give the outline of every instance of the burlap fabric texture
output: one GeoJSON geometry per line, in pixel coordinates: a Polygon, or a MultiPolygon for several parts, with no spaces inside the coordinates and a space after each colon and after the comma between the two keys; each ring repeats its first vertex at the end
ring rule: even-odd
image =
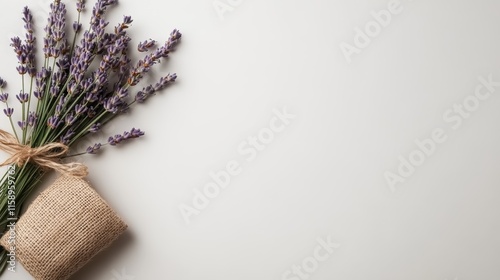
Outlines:
{"type": "MultiPolygon", "coordinates": [[[[17,259],[30,274],[37,280],[58,280],[67,279],[103,249],[110,245],[114,240],[126,230],[127,226],[107,204],[92,188],[85,180],[77,178],[61,176],[36,198],[17,222],[16,227],[15,253],[17,259]]],[[[0,245],[9,250],[10,246],[8,242],[9,233],[7,232],[0,240],[0,245]]]]}

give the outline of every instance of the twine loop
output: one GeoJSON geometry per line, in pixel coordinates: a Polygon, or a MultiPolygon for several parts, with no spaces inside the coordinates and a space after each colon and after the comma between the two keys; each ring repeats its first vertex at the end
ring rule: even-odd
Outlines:
{"type": "Polygon", "coordinates": [[[73,162],[69,163],[62,163],[61,158],[68,153],[69,147],[61,143],[52,142],[40,147],[32,147],[19,143],[17,139],[10,133],[0,129],[0,150],[4,151],[11,156],[1,164],[0,167],[14,164],[21,166],[29,162],[31,162],[45,169],[52,169],[67,176],[82,178],[89,174],[86,166],[80,163],[73,162]]]}

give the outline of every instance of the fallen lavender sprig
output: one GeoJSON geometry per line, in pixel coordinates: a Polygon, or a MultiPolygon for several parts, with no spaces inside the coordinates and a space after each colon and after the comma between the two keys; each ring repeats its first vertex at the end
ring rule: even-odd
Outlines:
{"type": "MultiPolygon", "coordinates": [[[[131,109],[133,105],[143,103],[149,98],[173,83],[178,78],[175,73],[165,75],[154,84],[142,86],[140,90],[136,89],[154,66],[168,57],[180,40],[182,35],[178,30],[173,30],[165,43],[159,46],[157,41],[151,39],[145,40],[138,44],[137,51],[144,54],[143,58],[134,63],[130,57],[130,38],[126,32],[134,20],[129,16],[125,16],[121,22],[111,28],[105,17],[107,10],[118,0],[97,0],[92,9],[92,15],[87,29],[81,24],[81,15],[87,7],[84,0],[76,0],[77,20],[67,25],[66,6],[61,0],[54,0],[50,7],[50,12],[44,30],[46,35],[39,41],[35,35],[33,17],[28,7],[24,8],[22,12],[25,33],[23,37],[15,37],[11,39],[11,46],[17,58],[18,63],[16,70],[20,77],[21,86],[16,92],[15,96],[21,111],[16,114],[18,108],[13,107],[10,101],[12,95],[4,91],[7,83],[0,77],[0,102],[4,106],[3,111],[9,120],[13,135],[19,143],[33,148],[42,147],[49,143],[60,143],[70,147],[91,133],[97,132],[117,116],[131,109]],[[36,65],[37,49],[43,54],[43,64],[36,65]],[[20,120],[14,120],[19,114],[20,120]]],[[[18,215],[24,201],[47,171],[29,161],[20,166],[13,165],[16,188],[16,216],[18,215]]],[[[106,143],[98,143],[67,157],[88,154],[96,154],[103,146],[113,146],[144,136],[143,130],[133,128],[129,131],[109,137],[106,143]]],[[[0,192],[0,234],[5,231],[8,217],[6,192],[0,192]]],[[[5,270],[7,258],[5,249],[0,248],[0,271],[5,270]]],[[[0,189],[7,189],[7,176],[3,176],[0,189]]]]}

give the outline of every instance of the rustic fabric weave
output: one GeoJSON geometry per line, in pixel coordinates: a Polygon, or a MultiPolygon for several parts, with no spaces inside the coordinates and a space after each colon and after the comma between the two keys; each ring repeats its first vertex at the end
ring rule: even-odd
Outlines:
{"type": "MultiPolygon", "coordinates": [[[[92,188],[86,181],[77,178],[64,176],[59,178],[47,189],[36,198],[16,224],[16,246],[15,253],[17,259],[29,273],[37,280],[52,280],[67,279],[98,253],[109,245],[121,234],[126,230],[127,226],[106,203],[92,188]]],[[[8,232],[0,239],[0,244],[8,250],[10,246],[8,242],[9,233],[8,232]]]]}

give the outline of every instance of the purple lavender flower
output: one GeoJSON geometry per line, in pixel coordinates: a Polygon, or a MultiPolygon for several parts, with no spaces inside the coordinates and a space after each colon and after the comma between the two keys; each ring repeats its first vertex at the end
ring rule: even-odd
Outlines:
{"type": "Polygon", "coordinates": [[[75,21],[72,26],[75,33],[79,33],[81,31],[82,25],[82,24],[76,21],[75,21]]]}
{"type": "Polygon", "coordinates": [[[17,123],[19,127],[23,130],[24,130],[26,129],[28,124],[27,123],[26,121],[18,121],[17,123]]]}
{"type": "Polygon", "coordinates": [[[35,97],[39,100],[41,100],[43,97],[43,91],[39,90],[35,90],[33,93],[35,97]]]}
{"type": "Polygon", "coordinates": [[[63,41],[65,37],[65,27],[66,23],[65,19],[66,15],[66,11],[65,4],[59,1],[55,1],[50,5],[51,9],[47,24],[45,28],[46,36],[44,39],[44,49],[45,57],[59,57],[63,53],[66,46],[63,41]]]}
{"type": "Polygon", "coordinates": [[[8,117],[11,117],[14,111],[14,109],[12,108],[7,108],[3,110],[5,115],[8,117]]]}
{"type": "Polygon", "coordinates": [[[5,80],[1,78],[0,79],[0,88],[4,88],[7,84],[5,80]]]}
{"type": "Polygon", "coordinates": [[[126,140],[137,138],[141,137],[141,136],[145,135],[145,133],[139,129],[132,128],[130,131],[126,131],[122,134],[118,134],[114,136],[108,138],[108,143],[113,146],[117,145],[126,140]]]}
{"type": "Polygon", "coordinates": [[[47,69],[45,68],[41,68],[43,69],[36,74],[35,85],[34,96],[39,100],[43,98],[45,90],[46,82],[46,80],[49,74],[47,69]]]}
{"type": "Polygon", "coordinates": [[[161,90],[165,88],[172,83],[177,79],[177,75],[175,73],[173,74],[168,74],[167,76],[160,78],[160,79],[154,86],[152,85],[145,87],[140,91],[136,93],[135,100],[136,102],[141,103],[145,102],[145,100],[156,93],[156,92],[161,90]]]}
{"type": "Polygon", "coordinates": [[[93,103],[97,101],[98,99],[98,95],[93,92],[87,92],[84,99],[87,103],[93,103]]]}
{"type": "Polygon", "coordinates": [[[24,7],[23,12],[23,20],[25,24],[24,27],[26,31],[25,42],[23,46],[23,51],[26,58],[27,69],[27,73],[32,77],[36,75],[35,58],[35,43],[36,39],[34,35],[33,21],[33,17],[28,7],[24,7]]]}
{"type": "Polygon", "coordinates": [[[101,143],[97,143],[92,146],[89,146],[86,151],[89,154],[96,154],[97,151],[100,150],[100,149],[102,145],[101,143]]]}
{"type": "Polygon", "coordinates": [[[129,28],[130,25],[133,21],[131,17],[129,16],[124,16],[123,21],[122,23],[115,27],[115,35],[120,36],[125,35],[125,30],[129,28]]]}
{"type": "Polygon", "coordinates": [[[109,137],[108,139],[108,143],[113,146],[119,144],[124,139],[122,135],[118,134],[113,137],[109,137]]]}
{"type": "Polygon", "coordinates": [[[128,89],[126,88],[120,88],[117,93],[117,96],[122,99],[126,98],[128,95],[128,89]]]}
{"type": "Polygon", "coordinates": [[[27,73],[28,69],[27,67],[23,65],[20,65],[16,67],[16,69],[20,75],[23,75],[27,73]]]}
{"type": "MultiPolygon", "coordinates": [[[[70,68],[70,59],[67,53],[62,53],[64,54],[58,61],[57,59],[56,65],[59,69],[66,70],[70,68]]],[[[62,47],[63,51],[65,51],[66,47],[62,47]]]]}
{"type": "Polygon", "coordinates": [[[60,138],[61,143],[65,145],[69,144],[73,136],[76,134],[73,129],[69,129],[65,134],[65,135],[60,138]]]}
{"type": "Polygon", "coordinates": [[[85,1],[83,0],[78,0],[76,4],[77,10],[80,14],[85,8],[85,1]]]}
{"type": "Polygon", "coordinates": [[[95,107],[94,106],[90,106],[88,110],[87,111],[87,117],[90,119],[94,118],[96,116],[97,112],[95,107]]]}
{"type": "Polygon", "coordinates": [[[108,98],[104,100],[103,105],[104,109],[108,112],[115,114],[124,106],[124,101],[117,96],[113,96],[110,98],[108,98]]]}
{"type": "Polygon", "coordinates": [[[150,49],[156,45],[156,42],[157,41],[149,39],[151,40],[146,40],[140,43],[139,43],[137,48],[139,52],[146,52],[150,49]]]}
{"type": "Polygon", "coordinates": [[[22,42],[20,38],[16,36],[17,37],[11,38],[11,42],[10,46],[13,47],[14,51],[16,54],[18,58],[19,62],[24,64],[26,61],[25,62],[26,57],[22,55],[24,55],[24,51],[22,46],[22,42]]]}
{"type": "Polygon", "coordinates": [[[131,132],[130,130],[130,134],[128,138],[128,139],[133,138],[137,138],[145,135],[145,133],[139,129],[132,128],[131,132]]]}
{"type": "Polygon", "coordinates": [[[102,123],[96,123],[92,125],[89,130],[91,133],[95,133],[99,131],[100,130],[102,125],[100,124],[102,123]]]}
{"type": "Polygon", "coordinates": [[[38,118],[37,114],[34,112],[30,112],[29,115],[28,120],[28,124],[30,127],[34,127],[37,124],[38,118]]]}
{"type": "Polygon", "coordinates": [[[24,26],[25,30],[29,33],[33,33],[34,32],[33,27],[33,18],[30,11],[28,7],[24,7],[23,12],[23,20],[25,24],[24,26]]]}
{"type": "Polygon", "coordinates": [[[127,82],[130,86],[134,86],[138,84],[141,79],[143,78],[143,74],[149,72],[152,66],[160,62],[160,59],[168,57],[169,53],[174,49],[175,45],[179,42],[182,35],[179,31],[175,29],[170,35],[170,38],[166,41],[164,45],[156,50],[152,53],[145,56],[144,59],[140,60],[132,70],[127,82]]]}
{"type": "Polygon", "coordinates": [[[66,126],[71,126],[76,120],[76,118],[73,113],[70,113],[65,116],[65,120],[66,126]]]}
{"type": "Polygon", "coordinates": [[[56,116],[50,116],[47,122],[48,127],[51,129],[55,129],[59,124],[59,118],[56,116]]]}
{"type": "Polygon", "coordinates": [[[50,93],[52,97],[57,97],[57,96],[59,92],[58,88],[53,84],[50,88],[49,93],[50,93]]]}
{"type": "Polygon", "coordinates": [[[80,115],[86,112],[88,109],[87,107],[81,104],[77,104],[76,106],[75,104],[75,111],[76,115],[80,115]]]}
{"type": "Polygon", "coordinates": [[[20,94],[16,95],[16,97],[19,101],[21,104],[27,102],[29,97],[29,94],[25,93],[23,93],[21,92],[20,94]]]}
{"type": "Polygon", "coordinates": [[[1,94],[0,95],[0,102],[6,103],[8,99],[9,94],[7,93],[3,93],[1,94]]]}
{"type": "Polygon", "coordinates": [[[170,72],[167,76],[163,77],[161,77],[159,81],[154,85],[154,89],[155,91],[159,91],[163,89],[169,85],[176,81],[177,77],[176,73],[170,74],[170,72]]]}

